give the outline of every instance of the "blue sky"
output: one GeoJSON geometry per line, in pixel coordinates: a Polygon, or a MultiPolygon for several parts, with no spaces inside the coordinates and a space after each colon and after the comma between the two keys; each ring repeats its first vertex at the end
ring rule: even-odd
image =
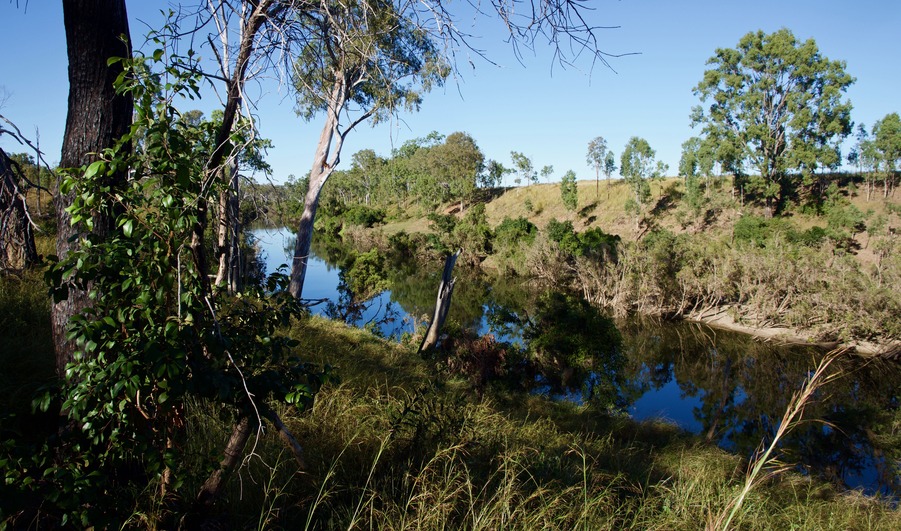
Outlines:
{"type": "MultiPolygon", "coordinates": [[[[618,157],[631,135],[645,137],[675,176],[682,142],[694,134],[688,118],[692,106],[700,102],[692,93],[716,47],[734,47],[745,33],[760,29],[770,32],[786,26],[800,39],[815,38],[823,56],[847,62],[847,71],[858,80],[846,93],[854,107],[852,118],[868,127],[890,112],[900,112],[901,60],[897,39],[901,18],[901,2],[860,0],[856,2],[800,0],[718,1],[590,0],[592,24],[620,27],[597,32],[602,49],[612,54],[637,53],[609,60],[614,71],[598,65],[589,73],[587,61],[565,70],[553,64],[550,49],[539,43],[534,54],[526,52],[520,64],[503,38],[503,29],[493,20],[462,18],[461,28],[477,36],[472,42],[500,66],[495,66],[479,58],[461,55],[459,78],[425,96],[420,113],[403,113],[399,120],[373,128],[365,125],[349,135],[342,155],[345,169],[352,153],[369,147],[384,156],[408,139],[422,137],[434,130],[444,134],[462,130],[472,135],[486,156],[509,165],[511,149],[527,154],[537,168],[553,164],[555,181],[569,168],[581,179],[595,178],[585,161],[586,146],[593,137],[604,136],[618,157]]],[[[58,161],[65,120],[67,91],[66,56],[61,1],[45,0],[15,1],[0,4],[0,113],[17,124],[32,139],[38,129],[42,148],[51,164],[58,161]]],[[[272,139],[275,147],[268,155],[277,182],[291,174],[302,175],[309,169],[320,125],[317,121],[305,123],[294,115],[290,95],[273,83],[256,87],[262,97],[256,110],[262,135],[272,139]]],[[[131,0],[128,4],[133,41],[138,42],[168,3],[131,0]]],[[[0,147],[13,152],[23,150],[6,138],[0,138],[0,147]]],[[[211,93],[201,108],[216,108],[211,93]]]]}

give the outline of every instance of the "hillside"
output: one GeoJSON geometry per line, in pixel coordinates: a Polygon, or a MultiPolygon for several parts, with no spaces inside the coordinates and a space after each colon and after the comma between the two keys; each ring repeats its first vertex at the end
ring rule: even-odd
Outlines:
{"type": "Polygon", "coordinates": [[[565,209],[558,184],[536,184],[528,187],[480,190],[462,214],[455,202],[437,210],[456,218],[456,229],[441,229],[425,216],[390,220],[370,231],[377,240],[400,232],[430,234],[416,248],[419,253],[433,249],[437,240],[446,248],[464,247],[486,271],[496,274],[525,276],[539,285],[567,287],[618,314],[635,313],[702,320],[768,337],[827,343],[850,343],[867,352],[896,352],[899,332],[901,262],[896,251],[896,233],[901,227],[901,201],[878,190],[869,200],[852,184],[826,189],[817,205],[808,197],[792,199],[777,217],[766,219],[763,208],[735,193],[730,180],[713,180],[693,210],[686,198],[684,181],[678,177],[652,180],[650,200],[640,213],[628,209],[632,189],[622,180],[578,182],[578,206],[573,212],[565,209]],[[543,235],[533,244],[534,235],[505,236],[504,241],[472,240],[482,222],[494,231],[507,219],[525,218],[543,235]],[[598,252],[575,243],[580,234],[599,229],[602,234],[618,236],[622,243],[616,257],[588,259],[582,255],[598,252]],[[572,223],[570,242],[553,241],[551,221],[572,223]],[[484,222],[469,219],[473,204],[484,204],[484,222]]]}

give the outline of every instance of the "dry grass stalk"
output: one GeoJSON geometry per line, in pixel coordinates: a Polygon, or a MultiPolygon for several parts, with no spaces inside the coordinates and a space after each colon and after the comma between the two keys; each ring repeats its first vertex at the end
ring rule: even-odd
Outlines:
{"type": "Polygon", "coordinates": [[[743,488],[707,526],[708,530],[728,530],[732,521],[739,512],[748,494],[758,486],[791,468],[791,465],[780,463],[776,459],[776,449],[781,439],[803,421],[803,413],[806,406],[813,398],[817,390],[842,376],[841,372],[827,373],[829,366],[838,358],[848,352],[849,348],[840,348],[829,352],[820,362],[815,370],[806,380],[799,391],[794,393],[783,416],[773,439],[768,446],[757,451],[749,464],[743,488]]]}

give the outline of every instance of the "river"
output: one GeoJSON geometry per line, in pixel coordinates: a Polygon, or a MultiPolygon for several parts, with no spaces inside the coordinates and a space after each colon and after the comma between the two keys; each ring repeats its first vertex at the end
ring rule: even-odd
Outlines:
{"type": "MultiPolygon", "coordinates": [[[[615,414],[627,414],[639,421],[657,419],[673,423],[730,451],[748,456],[772,437],[791,396],[825,353],[813,347],[780,345],[698,323],[676,323],[642,319],[612,320],[592,308],[589,313],[570,297],[536,293],[518,282],[461,275],[453,296],[449,322],[482,335],[488,334],[523,351],[540,344],[551,369],[535,376],[534,392],[581,403],[601,395],[616,406],[615,414]],[[589,370],[572,370],[586,365],[565,362],[570,358],[554,349],[561,344],[590,358],[589,370]],[[563,330],[554,318],[559,314],[570,326],[563,330]]],[[[879,493],[896,496],[900,493],[896,459],[901,452],[880,434],[898,409],[901,373],[896,365],[849,356],[833,365],[845,375],[818,394],[805,411],[807,421],[789,433],[781,444],[782,461],[797,463],[797,469],[870,494],[879,493]]],[[[303,297],[315,304],[311,311],[367,328],[382,336],[397,339],[415,330],[432,312],[442,263],[429,272],[398,269],[389,289],[362,304],[354,301],[345,284],[339,259],[314,245],[326,257],[312,256],[308,265],[303,297]]],[[[284,229],[258,229],[252,232],[268,272],[290,261],[294,235],[284,229]]]]}

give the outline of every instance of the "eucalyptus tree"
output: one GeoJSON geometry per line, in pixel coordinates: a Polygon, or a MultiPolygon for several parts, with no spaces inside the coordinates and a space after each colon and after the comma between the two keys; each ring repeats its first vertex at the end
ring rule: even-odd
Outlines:
{"type": "Polygon", "coordinates": [[[552,176],[554,172],[554,169],[552,165],[546,165],[542,167],[540,172],[541,176],[545,181],[549,183],[552,176]]]}
{"type": "Polygon", "coordinates": [[[464,210],[464,201],[469,198],[476,189],[477,177],[484,169],[484,156],[472,137],[466,133],[456,132],[449,135],[443,144],[436,146],[429,151],[429,172],[438,185],[437,194],[444,200],[458,200],[460,204],[460,212],[464,210]]]}
{"type": "Polygon", "coordinates": [[[589,165],[595,169],[596,177],[596,195],[599,195],[599,176],[601,171],[604,170],[608,177],[613,170],[606,172],[605,167],[608,154],[608,149],[606,140],[603,137],[599,136],[589,142],[586,160],[589,165]]]}
{"type": "Polygon", "coordinates": [[[695,107],[692,112],[693,125],[702,124],[705,135],[719,146],[718,157],[721,163],[739,172],[745,164],[759,173],[759,181],[751,184],[764,200],[768,216],[776,212],[787,188],[794,184],[791,175],[835,165],[840,159],[840,143],[851,131],[850,102],[841,97],[855,80],[845,72],[845,62],[828,60],[822,56],[813,38],[800,43],[788,29],[782,29],[770,34],[760,31],[748,33],[739,42],[736,48],[719,48],[706,64],[710,67],[694,91],[709,108],[695,107]]]}
{"type": "Polygon", "coordinates": [[[609,195],[610,177],[616,170],[616,166],[615,155],[612,150],[608,151],[604,160],[604,166],[603,170],[605,174],[607,181],[607,196],[609,200],[609,195]]]}
{"type": "MultiPolygon", "coordinates": [[[[341,147],[347,134],[364,121],[377,122],[399,111],[417,109],[422,93],[443,82],[455,66],[457,51],[461,48],[478,55],[483,54],[469,43],[470,35],[458,29],[457,18],[448,11],[446,0],[403,0],[396,2],[381,0],[353,0],[349,2],[326,0],[321,2],[291,2],[292,11],[297,14],[291,31],[300,48],[292,67],[293,82],[298,94],[298,113],[308,120],[321,113],[326,116],[314,154],[309,189],[300,221],[291,274],[291,294],[301,297],[319,193],[340,159],[341,147]]],[[[595,26],[586,20],[587,7],[580,2],[569,0],[540,0],[526,4],[516,0],[491,0],[483,5],[471,5],[477,18],[492,11],[508,33],[508,40],[518,55],[521,46],[531,47],[544,39],[555,51],[554,60],[565,65],[588,56],[592,64],[607,64],[605,55],[598,46],[595,26]]]]}
{"type": "Polygon", "coordinates": [[[874,145],[864,124],[858,124],[855,138],[855,142],[847,156],[847,162],[857,167],[858,174],[864,178],[867,190],[866,201],[869,202],[871,198],[874,185],[874,181],[875,177],[874,172],[877,166],[877,156],[874,145]]]}
{"type": "Polygon", "coordinates": [[[526,183],[530,183],[537,177],[531,159],[522,153],[515,151],[511,151],[511,157],[512,165],[516,175],[514,182],[519,186],[524,180],[526,183]]]}
{"type": "Polygon", "coordinates": [[[627,203],[627,209],[636,212],[636,226],[638,224],[645,205],[650,201],[651,195],[649,180],[661,176],[665,169],[665,165],[655,160],[656,153],[645,139],[638,137],[630,137],[621,156],[620,167],[620,173],[632,189],[633,196],[627,203]]]}
{"type": "Polygon", "coordinates": [[[421,102],[421,93],[443,83],[449,71],[443,56],[435,44],[407,14],[397,9],[392,1],[370,0],[350,3],[325,2],[311,6],[299,14],[298,20],[306,40],[294,64],[293,78],[298,97],[297,113],[309,121],[321,112],[325,114],[310,173],[309,187],[299,223],[291,273],[290,293],[297,298],[301,297],[320,194],[323,186],[340,161],[341,148],[346,137],[355,127],[368,120],[375,124],[401,109],[415,110],[421,102]],[[358,112],[345,122],[345,115],[358,112]]]}
{"type": "Polygon", "coordinates": [[[513,170],[507,168],[501,163],[491,158],[485,165],[485,170],[479,175],[479,184],[483,187],[499,187],[503,185],[504,176],[512,172],[513,170]]]}
{"type": "Polygon", "coordinates": [[[893,193],[895,182],[895,175],[901,163],[901,119],[897,113],[890,113],[874,124],[872,131],[872,147],[884,180],[884,198],[893,193]]]}

